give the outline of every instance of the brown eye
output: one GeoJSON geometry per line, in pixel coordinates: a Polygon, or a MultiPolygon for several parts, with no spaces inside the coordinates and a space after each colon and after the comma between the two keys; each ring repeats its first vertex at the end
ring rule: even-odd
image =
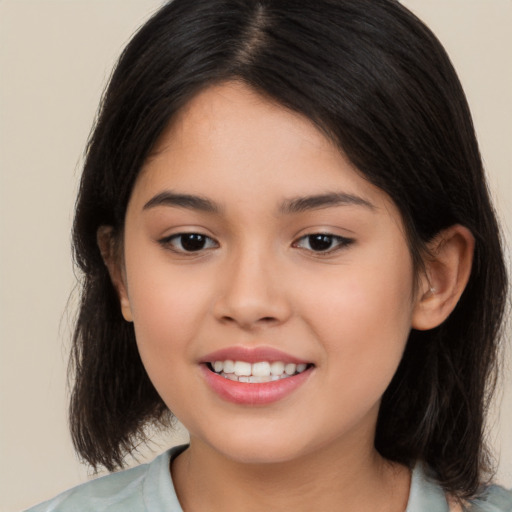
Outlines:
{"type": "Polygon", "coordinates": [[[310,248],[315,251],[326,251],[332,248],[334,238],[329,235],[317,234],[315,235],[311,235],[307,237],[310,248]]]}
{"type": "Polygon", "coordinates": [[[311,251],[321,253],[327,253],[350,245],[354,241],[351,239],[331,234],[319,233],[308,235],[301,238],[294,244],[294,246],[311,251]]]}
{"type": "Polygon", "coordinates": [[[196,252],[215,247],[218,245],[213,239],[205,235],[198,233],[179,233],[166,238],[159,242],[163,245],[169,247],[174,251],[187,253],[188,252],[196,252]]]}

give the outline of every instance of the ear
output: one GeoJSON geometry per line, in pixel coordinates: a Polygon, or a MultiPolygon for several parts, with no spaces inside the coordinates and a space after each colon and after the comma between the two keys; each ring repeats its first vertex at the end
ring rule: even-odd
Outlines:
{"type": "Polygon", "coordinates": [[[475,241],[473,236],[468,229],[460,225],[454,225],[444,230],[429,243],[429,254],[425,262],[425,272],[421,277],[419,281],[416,302],[413,313],[412,322],[412,327],[419,330],[427,330],[436,327],[446,320],[457,304],[466,286],[470,276],[472,265],[475,241]]]}
{"type": "Polygon", "coordinates": [[[126,278],[122,261],[122,258],[117,249],[112,226],[100,226],[97,231],[97,242],[104,262],[108,270],[110,277],[119,297],[122,315],[126,321],[131,322],[133,318],[127,291],[126,282],[126,278]]]}

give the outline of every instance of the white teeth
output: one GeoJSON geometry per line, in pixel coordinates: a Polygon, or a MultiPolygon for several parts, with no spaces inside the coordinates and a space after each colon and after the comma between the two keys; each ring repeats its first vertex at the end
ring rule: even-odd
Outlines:
{"type": "Polygon", "coordinates": [[[227,360],[223,362],[223,369],[224,373],[229,374],[235,373],[234,372],[234,361],[230,360],[227,360]]]}
{"type": "Polygon", "coordinates": [[[272,362],[270,366],[270,370],[272,375],[276,375],[278,376],[283,374],[284,370],[284,363],[282,362],[272,362]]]}
{"type": "Polygon", "coordinates": [[[239,377],[239,382],[250,383],[263,383],[273,381],[274,377],[269,375],[267,376],[245,376],[239,377]]]}
{"type": "Polygon", "coordinates": [[[287,375],[291,375],[295,374],[297,365],[292,363],[289,363],[285,365],[284,370],[287,375]]]}
{"type": "Polygon", "coordinates": [[[251,363],[246,362],[242,361],[236,361],[234,364],[234,371],[235,375],[240,376],[249,376],[251,375],[252,367],[251,363]]]}
{"type": "Polygon", "coordinates": [[[252,364],[248,362],[242,361],[224,360],[226,361],[215,361],[211,363],[212,369],[217,373],[230,380],[248,383],[257,383],[274,381],[294,375],[303,372],[307,369],[308,365],[304,363],[299,364],[289,363],[278,361],[273,362],[261,361],[252,364]]]}
{"type": "Polygon", "coordinates": [[[252,372],[251,372],[253,376],[263,377],[267,377],[271,375],[271,370],[270,363],[266,362],[258,362],[253,364],[252,365],[252,372]]]}

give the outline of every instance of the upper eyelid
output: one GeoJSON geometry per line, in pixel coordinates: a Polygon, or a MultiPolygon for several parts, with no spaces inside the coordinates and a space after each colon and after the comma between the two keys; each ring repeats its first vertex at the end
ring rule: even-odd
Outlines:
{"type": "MultiPolygon", "coordinates": [[[[199,235],[209,240],[214,243],[214,245],[218,247],[220,245],[218,241],[214,238],[210,236],[200,232],[196,231],[183,231],[181,232],[175,233],[159,238],[157,241],[160,245],[165,246],[171,245],[172,240],[183,236],[190,235],[199,235]]],[[[172,249],[178,252],[185,254],[190,253],[197,253],[213,248],[211,247],[207,247],[196,251],[188,251],[176,249],[172,249]]]]}
{"type": "Polygon", "coordinates": [[[303,239],[313,236],[318,235],[332,237],[333,239],[337,239],[346,242],[353,242],[354,238],[341,235],[339,235],[328,232],[316,231],[318,232],[313,232],[302,235],[296,238],[294,242],[292,243],[295,243],[303,239]]]}
{"type": "Polygon", "coordinates": [[[174,228],[170,234],[158,237],[157,241],[169,240],[175,237],[189,235],[199,235],[217,241],[214,236],[206,232],[205,228],[200,228],[194,227],[190,228],[182,227],[174,228]]]}
{"type": "Polygon", "coordinates": [[[354,243],[356,239],[330,233],[322,232],[311,232],[313,233],[306,234],[299,237],[292,243],[292,247],[305,250],[319,256],[323,255],[326,256],[348,247],[354,243]],[[311,236],[315,236],[316,235],[322,235],[331,237],[334,239],[338,239],[339,243],[328,249],[324,251],[316,251],[312,249],[303,248],[298,245],[300,241],[306,239],[311,236]]]}
{"type": "Polygon", "coordinates": [[[347,241],[354,241],[354,237],[335,233],[327,229],[326,230],[318,229],[310,230],[306,232],[295,237],[295,241],[312,236],[318,235],[329,236],[334,238],[341,239],[347,241]]]}
{"type": "MultiPolygon", "coordinates": [[[[292,243],[307,237],[317,235],[322,235],[344,240],[347,241],[354,241],[353,237],[336,234],[331,231],[325,230],[326,231],[320,230],[314,230],[294,237],[292,243]]],[[[191,229],[193,230],[187,230],[181,231],[160,237],[158,241],[167,241],[173,238],[181,236],[190,235],[198,235],[203,236],[212,240],[219,243],[214,236],[207,234],[203,231],[197,230],[191,229]]]]}
{"type": "Polygon", "coordinates": [[[334,222],[329,218],[325,219],[314,219],[313,222],[309,222],[295,232],[295,238],[300,238],[298,237],[317,234],[321,234],[333,236],[338,236],[342,238],[350,238],[355,237],[357,232],[354,225],[349,227],[345,224],[341,224],[340,219],[335,219],[334,222]]]}
{"type": "MultiPolygon", "coordinates": [[[[354,237],[349,237],[342,235],[336,234],[331,231],[318,229],[303,234],[294,238],[291,244],[294,247],[298,242],[311,236],[322,235],[331,237],[340,241],[340,245],[347,245],[355,241],[354,237]]],[[[191,229],[190,231],[186,230],[174,233],[161,237],[157,241],[161,244],[165,244],[178,237],[189,235],[200,235],[212,241],[218,246],[220,246],[220,242],[211,235],[204,233],[204,231],[191,229]]]]}

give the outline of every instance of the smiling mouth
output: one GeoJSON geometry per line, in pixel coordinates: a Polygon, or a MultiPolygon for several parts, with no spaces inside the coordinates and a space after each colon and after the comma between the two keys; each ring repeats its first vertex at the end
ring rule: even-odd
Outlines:
{"type": "Polygon", "coordinates": [[[248,383],[266,383],[288,378],[301,373],[312,367],[313,364],[302,363],[298,364],[279,361],[267,362],[269,361],[263,361],[252,363],[246,361],[220,360],[205,363],[209,370],[226,379],[237,382],[248,383]]]}

